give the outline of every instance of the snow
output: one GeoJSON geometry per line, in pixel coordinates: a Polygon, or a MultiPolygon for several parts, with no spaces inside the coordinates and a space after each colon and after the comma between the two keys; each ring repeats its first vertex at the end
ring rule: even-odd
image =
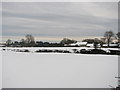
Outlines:
{"type": "MultiPolygon", "coordinates": [[[[114,46],[118,46],[118,44],[109,44],[109,46],[114,47],[114,46]]],[[[103,44],[103,46],[108,46],[108,44],[103,44]]]]}
{"type": "Polygon", "coordinates": [[[118,44],[111,44],[108,46],[118,46],[118,44]]]}
{"type": "Polygon", "coordinates": [[[75,43],[73,43],[68,45],[73,46],[78,45],[75,43]]]}
{"type": "MultiPolygon", "coordinates": [[[[84,49],[95,49],[92,47],[2,47],[2,49],[5,49],[9,51],[10,50],[18,50],[16,49],[23,50],[27,49],[32,52],[33,52],[40,49],[44,49],[55,50],[71,50],[75,49],[79,50],[84,49]]],[[[120,50],[117,48],[99,48],[97,49],[102,49],[106,51],[109,50],[120,50]]]]}
{"type": "MultiPolygon", "coordinates": [[[[2,52],[3,68],[3,78],[2,76],[3,82],[3,88],[110,88],[109,85],[113,86],[114,88],[117,84],[117,79],[114,78],[117,76],[118,76],[118,56],[116,55],[110,56],[112,55],[92,55],[80,54],[76,54],[54,53],[40,53],[16,52],[10,50],[12,49],[16,49],[14,48],[5,48],[9,50],[7,50],[2,52]]],[[[55,47],[53,48],[46,48],[49,49],[63,49],[68,50],[75,49],[75,47],[65,47],[63,48],[55,47]]],[[[16,48],[17,49],[28,49],[32,51],[40,49],[40,48],[16,48]]],[[[82,48],[76,47],[77,49],[81,49],[82,48]]],[[[43,48],[41,48],[41,49],[45,49],[43,48]]]]}
{"type": "Polygon", "coordinates": [[[76,42],[78,43],[73,43],[69,45],[71,46],[75,46],[76,45],[80,46],[83,45],[87,45],[87,42],[76,42]]]}
{"type": "Polygon", "coordinates": [[[2,48],[0,48],[0,89],[2,89],[2,48]]]}
{"type": "Polygon", "coordinates": [[[94,44],[87,44],[87,47],[94,47],[94,44]]]}

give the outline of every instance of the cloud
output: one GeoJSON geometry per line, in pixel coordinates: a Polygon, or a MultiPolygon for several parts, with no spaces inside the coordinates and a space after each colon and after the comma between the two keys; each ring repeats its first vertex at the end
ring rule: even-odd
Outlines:
{"type": "Polygon", "coordinates": [[[28,33],[29,33],[35,36],[42,36],[47,37],[51,36],[60,37],[76,37],[95,36],[102,36],[106,30],[114,30],[112,31],[117,32],[118,28],[117,27],[117,17],[118,13],[117,8],[117,2],[115,3],[111,2],[104,3],[106,2],[96,3],[87,3],[75,2],[77,3],[67,2],[62,3],[54,2],[41,2],[37,3],[29,2],[28,3],[22,2],[14,3],[16,2],[4,2],[3,5],[3,36],[23,36],[28,33]]]}

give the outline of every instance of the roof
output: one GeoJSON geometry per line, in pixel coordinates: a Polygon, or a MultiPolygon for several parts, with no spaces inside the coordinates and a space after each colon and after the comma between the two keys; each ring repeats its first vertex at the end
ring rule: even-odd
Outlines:
{"type": "MultiPolygon", "coordinates": [[[[118,44],[109,44],[109,46],[118,46],[118,44]]],[[[108,44],[103,44],[103,46],[108,46],[108,44]]]]}
{"type": "Polygon", "coordinates": [[[86,45],[88,43],[86,42],[79,42],[70,44],[69,45],[73,46],[78,45],[78,46],[82,45],[86,45]]]}
{"type": "Polygon", "coordinates": [[[95,45],[93,44],[87,44],[88,47],[93,47],[95,45]]]}

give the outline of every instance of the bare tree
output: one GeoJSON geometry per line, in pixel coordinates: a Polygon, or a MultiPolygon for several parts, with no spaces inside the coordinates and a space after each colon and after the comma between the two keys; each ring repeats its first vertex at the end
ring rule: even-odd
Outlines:
{"type": "Polygon", "coordinates": [[[120,43],[120,32],[119,32],[115,35],[117,35],[118,42],[120,43]]]}
{"type": "Polygon", "coordinates": [[[62,38],[64,39],[59,42],[62,44],[67,44],[76,43],[77,41],[76,40],[72,40],[67,38],[62,38]]]}
{"type": "Polygon", "coordinates": [[[32,35],[28,34],[25,36],[26,40],[26,44],[30,45],[28,46],[33,46],[35,43],[34,37],[32,35]]]}
{"type": "Polygon", "coordinates": [[[32,35],[28,34],[24,37],[26,37],[26,43],[30,43],[34,42],[34,37],[32,35]]]}
{"type": "Polygon", "coordinates": [[[22,47],[26,46],[26,43],[25,39],[21,39],[20,44],[22,47]]]}
{"type": "Polygon", "coordinates": [[[6,45],[9,46],[12,44],[12,40],[8,39],[6,42],[6,45]]]}
{"type": "Polygon", "coordinates": [[[94,48],[97,49],[98,47],[98,42],[99,44],[98,40],[99,41],[96,37],[94,40],[94,48]]]}
{"type": "Polygon", "coordinates": [[[108,48],[111,40],[111,39],[114,35],[115,34],[111,31],[106,31],[108,32],[105,32],[104,36],[107,40],[108,48]]]}

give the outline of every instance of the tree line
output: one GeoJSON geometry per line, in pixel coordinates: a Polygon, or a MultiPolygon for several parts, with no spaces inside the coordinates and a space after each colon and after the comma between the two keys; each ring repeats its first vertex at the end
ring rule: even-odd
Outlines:
{"type": "MultiPolygon", "coordinates": [[[[73,44],[71,43],[75,43],[78,41],[66,38],[64,38],[58,43],[54,43],[39,41],[35,41],[34,37],[30,34],[26,34],[28,35],[25,35],[25,39],[21,39],[20,41],[14,41],[13,43],[13,41],[9,39],[7,40],[5,45],[7,46],[18,47],[62,47],[66,45],[73,44]]],[[[112,44],[112,38],[115,38],[117,41],[117,43],[120,43],[120,32],[119,32],[116,34],[115,34],[111,31],[106,31],[104,34],[104,40],[100,40],[96,38],[94,39],[86,39],[82,40],[82,42],[93,43],[94,43],[94,47],[97,48],[97,45],[100,44],[101,46],[106,43],[109,48],[110,44],[111,42],[112,44]]]]}
{"type": "Polygon", "coordinates": [[[24,47],[62,47],[66,44],[69,44],[77,42],[77,41],[66,38],[62,38],[64,39],[62,40],[58,43],[54,43],[39,41],[35,41],[34,37],[32,35],[28,34],[26,36],[25,34],[25,39],[21,39],[18,43],[18,41],[14,41],[13,43],[13,41],[9,39],[7,40],[5,45],[8,46],[17,47],[15,46],[24,47]]]}

